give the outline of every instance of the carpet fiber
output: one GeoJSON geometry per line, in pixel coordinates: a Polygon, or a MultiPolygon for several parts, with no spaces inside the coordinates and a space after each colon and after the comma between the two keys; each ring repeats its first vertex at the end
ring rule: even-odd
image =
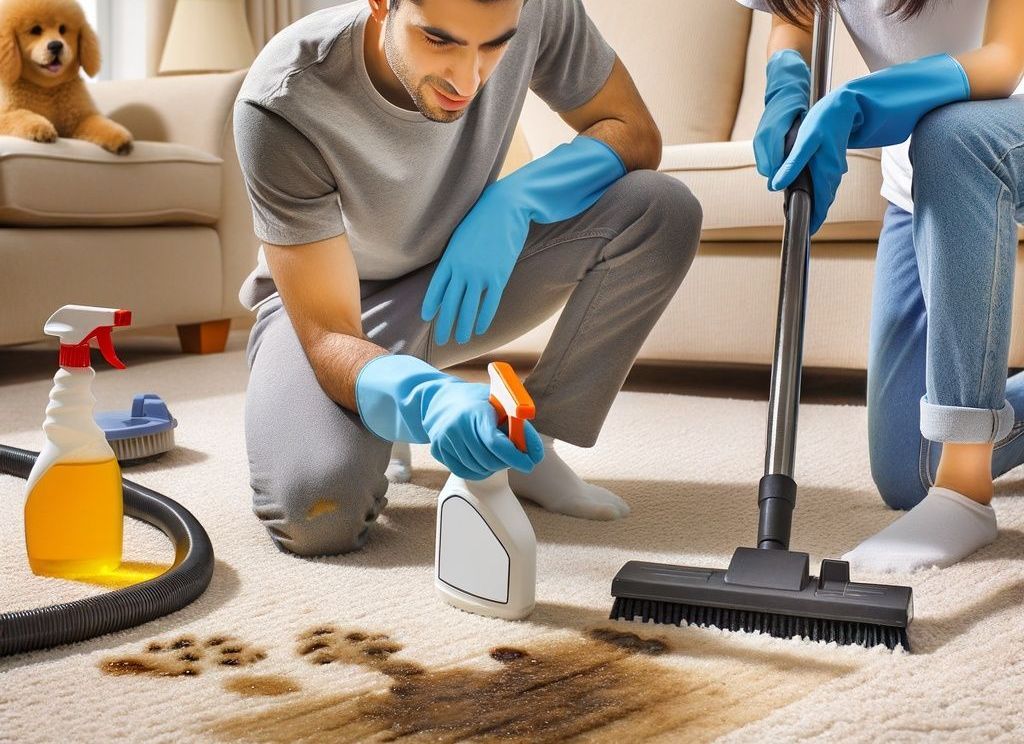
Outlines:
{"type": "MultiPolygon", "coordinates": [[[[246,370],[237,333],[227,354],[208,357],[181,356],[166,345],[124,348],[127,372],[100,371],[94,388],[101,408],[126,408],[133,392],[160,392],[179,421],[176,450],[162,460],[124,472],[126,477],[165,493],[188,507],[208,529],[218,555],[215,575],[207,594],[185,610],[135,629],[69,647],[0,659],[0,740],[129,741],[230,740],[290,741],[459,740],[579,741],[948,740],[1024,741],[1024,482],[1017,471],[997,481],[995,503],[1001,530],[998,541],[956,567],[908,575],[855,577],[911,584],[915,590],[914,654],[831,646],[718,631],[608,622],[610,578],[628,558],[724,567],[735,545],[751,543],[756,523],[755,486],[762,470],[766,404],[758,401],[626,392],[619,396],[596,448],[559,447],[564,458],[584,476],[621,494],[633,507],[632,516],[618,523],[588,523],[526,507],[538,537],[538,606],[529,620],[517,623],[482,618],[450,608],[434,597],[432,579],[435,497],[446,476],[423,447],[414,447],[414,483],[390,489],[389,504],[364,550],[348,556],[306,560],[279,553],[251,512],[242,424],[246,370]]],[[[895,518],[875,495],[867,467],[865,410],[860,406],[805,405],[801,413],[796,477],[801,487],[792,545],[818,560],[839,555],[895,518]]],[[[21,523],[22,481],[0,475],[0,610],[21,609],[97,594],[100,586],[34,577],[27,568],[21,523]]],[[[0,378],[0,442],[37,450],[55,351],[3,351],[0,378]]],[[[144,572],[173,559],[164,536],[136,522],[126,523],[124,558],[130,569],[144,572]]]]}

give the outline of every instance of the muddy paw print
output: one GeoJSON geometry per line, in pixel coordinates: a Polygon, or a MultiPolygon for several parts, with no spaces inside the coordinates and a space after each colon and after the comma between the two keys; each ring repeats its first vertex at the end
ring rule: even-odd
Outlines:
{"type": "Polygon", "coordinates": [[[125,656],[107,659],[100,665],[102,672],[113,675],[140,675],[164,677],[196,676],[205,669],[221,667],[229,668],[250,666],[265,658],[265,652],[233,637],[219,634],[202,640],[190,635],[184,635],[167,641],[155,640],[148,643],[142,652],[125,656]]]}
{"type": "Polygon", "coordinates": [[[391,655],[401,650],[402,646],[394,641],[386,633],[372,633],[356,629],[344,630],[331,626],[319,626],[299,635],[297,651],[313,665],[326,665],[338,662],[358,665],[374,669],[392,677],[404,677],[423,673],[423,667],[411,662],[390,659],[391,655]]]}

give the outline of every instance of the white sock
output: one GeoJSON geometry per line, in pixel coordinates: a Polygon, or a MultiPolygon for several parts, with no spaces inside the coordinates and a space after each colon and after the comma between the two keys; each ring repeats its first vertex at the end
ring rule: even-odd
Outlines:
{"type": "Polygon", "coordinates": [[[587,483],[572,471],[554,450],[554,439],[541,434],[545,449],[544,459],[528,474],[509,469],[508,474],[510,487],[517,496],[529,500],[549,511],[576,517],[597,520],[613,520],[626,516],[630,510],[628,505],[618,496],[602,487],[587,483]]]}
{"type": "Polygon", "coordinates": [[[944,567],[952,565],[995,540],[997,533],[996,517],[991,505],[983,505],[950,489],[933,486],[923,501],[890,525],[843,556],[854,567],[874,572],[906,572],[933,566],[944,567]]]}
{"type": "Polygon", "coordinates": [[[409,443],[399,442],[394,442],[392,449],[391,458],[385,474],[389,482],[396,483],[407,483],[411,481],[412,468],[411,467],[411,449],[409,443]]]}

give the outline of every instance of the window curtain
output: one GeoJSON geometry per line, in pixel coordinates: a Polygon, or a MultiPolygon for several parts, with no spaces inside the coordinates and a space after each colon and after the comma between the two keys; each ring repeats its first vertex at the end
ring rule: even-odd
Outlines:
{"type": "Polygon", "coordinates": [[[247,16],[250,29],[257,50],[262,49],[273,36],[302,17],[301,0],[246,0],[247,16]]]}

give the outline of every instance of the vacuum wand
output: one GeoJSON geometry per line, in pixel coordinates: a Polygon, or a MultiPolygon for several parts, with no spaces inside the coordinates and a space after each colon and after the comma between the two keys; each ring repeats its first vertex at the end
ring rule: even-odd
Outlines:
{"type": "MultiPolygon", "coordinates": [[[[786,226],[783,239],[778,310],[766,439],[765,474],[759,484],[758,548],[788,550],[793,511],[796,499],[796,484],[793,477],[802,367],[802,357],[810,252],[809,229],[813,188],[809,171],[806,167],[785,191],[786,226]]],[[[833,13],[817,13],[815,19],[812,57],[811,106],[829,90],[834,34],[833,13]]],[[[797,119],[786,136],[785,153],[789,153],[795,141],[801,121],[797,119]]]]}

